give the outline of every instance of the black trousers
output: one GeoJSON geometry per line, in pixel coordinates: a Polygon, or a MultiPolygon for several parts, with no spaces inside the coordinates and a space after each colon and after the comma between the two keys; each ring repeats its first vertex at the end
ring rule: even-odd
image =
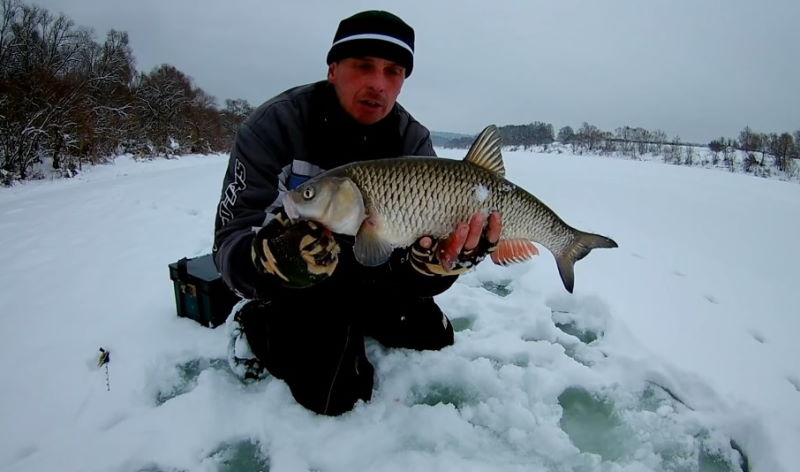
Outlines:
{"type": "Polygon", "coordinates": [[[370,401],[374,379],[374,370],[365,353],[364,336],[371,336],[386,346],[425,350],[437,350],[454,343],[454,334],[452,325],[431,297],[404,297],[391,300],[360,300],[338,301],[333,307],[330,299],[293,298],[267,301],[254,300],[243,307],[239,316],[251,349],[272,375],[285,381],[297,401],[307,408],[320,414],[337,415],[350,410],[358,400],[370,401]]]}

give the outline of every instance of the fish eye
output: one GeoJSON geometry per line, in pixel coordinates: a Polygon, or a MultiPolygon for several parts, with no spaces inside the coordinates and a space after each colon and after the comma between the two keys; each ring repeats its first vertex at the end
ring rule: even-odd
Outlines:
{"type": "Polygon", "coordinates": [[[315,194],[314,188],[310,186],[306,187],[303,191],[303,198],[307,200],[309,200],[313,198],[315,194]]]}

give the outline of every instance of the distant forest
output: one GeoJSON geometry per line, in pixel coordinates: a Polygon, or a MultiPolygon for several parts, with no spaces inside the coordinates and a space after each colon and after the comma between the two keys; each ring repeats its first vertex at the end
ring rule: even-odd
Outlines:
{"type": "MultiPolygon", "coordinates": [[[[199,153],[228,152],[239,125],[252,111],[251,105],[244,99],[226,99],[220,108],[215,98],[194,84],[188,75],[169,64],[163,64],[148,72],[137,71],[127,32],[110,30],[102,42],[97,42],[91,29],[77,26],[63,14],[55,15],[41,7],[23,4],[20,0],[0,0],[0,183],[7,185],[19,180],[40,178],[48,174],[75,175],[83,165],[105,162],[125,152],[143,158],[199,153]]],[[[734,151],[744,155],[740,164],[745,171],[764,174],[765,165],[788,173],[800,156],[800,132],[762,133],[745,128],[737,138],[719,138],[703,145],[682,143],[679,137],[668,138],[665,132],[625,126],[609,133],[585,122],[577,131],[567,125],[555,133],[552,124],[536,123],[500,127],[504,146],[540,146],[561,151],[566,147],[574,153],[621,154],[635,157],[647,154],[662,155],[666,162],[684,163],[693,161],[693,146],[709,147],[714,159],[733,159],[734,151]]],[[[474,138],[460,137],[436,144],[450,147],[468,147],[474,138]]]]}
{"type": "MultiPolygon", "coordinates": [[[[793,174],[800,172],[797,161],[800,157],[800,131],[777,133],[759,133],[746,126],[735,139],[721,137],[704,144],[682,142],[679,136],[668,138],[665,132],[660,130],[652,131],[627,126],[618,128],[613,132],[604,131],[593,125],[584,122],[577,131],[569,126],[562,127],[555,135],[553,126],[549,123],[536,122],[526,125],[510,125],[498,127],[503,144],[509,146],[538,147],[545,151],[562,152],[565,147],[575,154],[621,155],[637,158],[647,155],[661,156],[665,162],[688,165],[704,164],[706,158],[711,165],[723,164],[731,170],[738,166],[745,172],[764,176],[770,174],[772,168],[782,173],[793,174]],[[702,156],[694,148],[705,148],[710,156],[702,156]]],[[[446,148],[468,148],[475,137],[463,136],[447,140],[440,140],[439,145],[446,148]]]]}
{"type": "Polygon", "coordinates": [[[43,163],[48,160],[53,171],[67,176],[74,175],[83,164],[104,162],[123,152],[145,157],[228,151],[237,127],[252,111],[251,106],[243,99],[226,100],[223,109],[217,106],[215,98],[196,86],[188,75],[167,63],[147,72],[137,72],[127,32],[110,30],[102,42],[96,42],[90,29],[78,26],[63,14],[56,16],[41,7],[26,5],[17,0],[0,0],[1,9],[0,24],[0,182],[7,185],[13,181],[39,177],[44,173],[43,163]]]}

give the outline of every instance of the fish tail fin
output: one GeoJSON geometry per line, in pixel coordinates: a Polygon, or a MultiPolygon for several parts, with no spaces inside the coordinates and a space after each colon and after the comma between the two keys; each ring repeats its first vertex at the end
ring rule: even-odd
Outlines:
{"type": "Polygon", "coordinates": [[[583,258],[590,253],[592,249],[599,248],[614,248],[618,247],[617,243],[611,239],[601,235],[577,231],[574,241],[560,254],[556,256],[556,262],[563,283],[568,292],[572,293],[574,286],[574,263],[583,258]]]}

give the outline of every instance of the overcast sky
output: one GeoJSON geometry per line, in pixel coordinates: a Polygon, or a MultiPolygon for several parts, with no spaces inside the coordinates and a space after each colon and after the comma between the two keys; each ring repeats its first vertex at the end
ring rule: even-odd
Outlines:
{"type": "Polygon", "coordinates": [[[138,70],[147,71],[162,63],[172,64],[194,79],[196,85],[217,98],[221,106],[226,98],[245,98],[254,106],[289,87],[325,78],[325,57],[339,20],[364,9],[386,9],[400,16],[416,30],[415,69],[401,93],[400,102],[430,130],[476,133],[489,124],[521,124],[541,121],[577,129],[585,121],[609,131],[625,125],[664,130],[670,138],[678,134],[684,141],[705,142],[718,136],[735,137],[745,125],[763,133],[800,130],[800,0],[628,0],[474,1],[438,0],[394,2],[380,1],[150,0],[25,0],[70,17],[77,25],[92,27],[100,43],[111,28],[129,32],[138,70]]]}

